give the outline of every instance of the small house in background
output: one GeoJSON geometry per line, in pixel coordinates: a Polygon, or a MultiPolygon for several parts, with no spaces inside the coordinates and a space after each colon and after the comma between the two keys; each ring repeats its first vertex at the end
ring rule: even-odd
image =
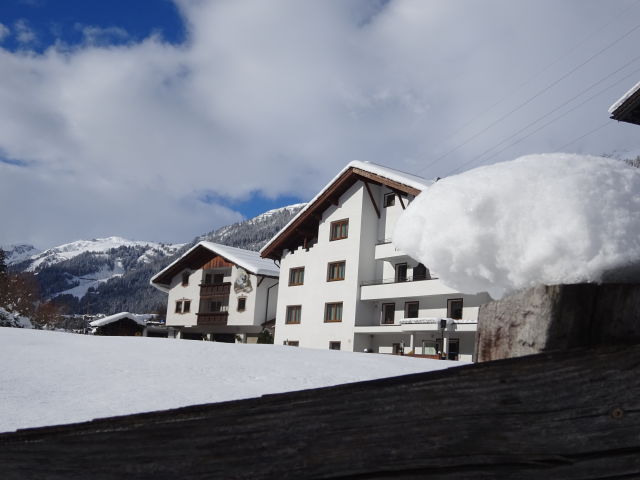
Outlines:
{"type": "Polygon", "coordinates": [[[610,118],[620,121],[626,122],[638,125],[640,125],[640,82],[639,82],[609,108],[610,118]]]}
{"type": "Polygon", "coordinates": [[[193,247],[177,260],[152,277],[150,284],[168,294],[168,306],[166,320],[167,327],[174,330],[179,338],[192,339],[204,339],[230,343],[258,343],[258,335],[274,323],[278,290],[279,269],[271,259],[264,259],[256,252],[204,241],[193,247]]]}
{"type": "Polygon", "coordinates": [[[147,336],[147,322],[152,319],[155,315],[147,314],[133,314],[126,311],[116,314],[92,321],[88,324],[92,327],[91,333],[95,335],[112,336],[147,336]]]}

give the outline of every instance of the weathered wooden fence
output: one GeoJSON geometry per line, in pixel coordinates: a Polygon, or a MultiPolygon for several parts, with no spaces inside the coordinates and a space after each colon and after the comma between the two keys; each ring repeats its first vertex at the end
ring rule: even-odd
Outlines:
{"type": "Polygon", "coordinates": [[[606,346],[481,363],[444,371],[283,394],[271,395],[260,398],[99,420],[75,425],[28,430],[0,435],[0,479],[93,479],[318,478],[551,479],[621,479],[640,478],[640,345],[617,347],[606,346]]]}

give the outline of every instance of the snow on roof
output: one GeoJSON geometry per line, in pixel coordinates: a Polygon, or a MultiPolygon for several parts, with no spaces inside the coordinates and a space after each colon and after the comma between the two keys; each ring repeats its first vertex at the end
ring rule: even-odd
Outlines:
{"type": "Polygon", "coordinates": [[[235,264],[254,274],[275,277],[279,277],[279,270],[275,265],[272,260],[261,258],[258,252],[228,246],[212,242],[205,241],[201,241],[186,252],[180,257],[162,270],[153,276],[150,280],[151,285],[164,291],[168,291],[156,282],[160,277],[173,268],[182,261],[195,250],[202,247],[207,249],[213,253],[221,256],[230,262],[235,264]]]}
{"type": "Polygon", "coordinates": [[[313,206],[317,199],[347,171],[351,168],[355,168],[366,171],[419,190],[424,190],[432,183],[421,177],[366,161],[359,161],[355,160],[350,162],[309,201],[297,214],[261,248],[260,253],[264,251],[284,232],[300,217],[310,208],[313,206]]]}
{"type": "Polygon", "coordinates": [[[640,82],[639,82],[634,86],[609,108],[608,112],[611,114],[616,110],[627,100],[638,91],[640,90],[640,82]]]}
{"type": "Polygon", "coordinates": [[[145,326],[147,321],[154,316],[151,314],[134,314],[127,312],[120,312],[120,313],[109,316],[90,322],[91,327],[98,327],[113,323],[122,319],[127,318],[131,319],[141,326],[145,326]]]}
{"type": "Polygon", "coordinates": [[[203,241],[198,244],[203,246],[225,258],[229,261],[256,275],[279,276],[279,270],[275,265],[272,260],[261,258],[259,252],[242,249],[205,241],[203,241]]]}

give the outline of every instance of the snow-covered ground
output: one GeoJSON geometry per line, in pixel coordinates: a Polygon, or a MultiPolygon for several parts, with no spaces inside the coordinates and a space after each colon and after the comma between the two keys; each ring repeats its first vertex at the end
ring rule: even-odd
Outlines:
{"type": "Polygon", "coordinates": [[[246,345],[156,338],[87,336],[67,333],[0,327],[0,433],[23,428],[87,421],[96,418],[253,397],[274,393],[312,388],[441,369],[462,365],[454,362],[384,355],[308,349],[270,345],[246,345]]]}

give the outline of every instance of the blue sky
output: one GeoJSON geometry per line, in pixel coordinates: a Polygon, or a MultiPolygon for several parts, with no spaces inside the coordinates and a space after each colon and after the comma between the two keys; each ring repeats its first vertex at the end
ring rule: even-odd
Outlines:
{"type": "MultiPolygon", "coordinates": [[[[40,53],[58,40],[76,46],[83,41],[82,26],[99,26],[103,28],[115,27],[127,33],[127,38],[112,34],[108,41],[115,44],[141,40],[154,33],[159,33],[167,42],[178,44],[185,40],[185,28],[175,4],[168,0],[12,0],[3,0],[0,4],[0,16],[2,23],[11,28],[22,22],[36,35],[32,48],[40,53]]],[[[3,47],[15,50],[21,47],[15,36],[11,36],[3,47]]]]}
{"type": "Polygon", "coordinates": [[[78,239],[117,235],[138,240],[185,242],[204,232],[275,207],[310,199],[350,160],[366,160],[430,178],[450,176],[469,169],[530,154],[559,151],[625,157],[640,154],[640,136],[634,126],[608,121],[607,107],[640,80],[640,0],[519,0],[429,0],[334,0],[302,2],[298,0],[94,0],[3,0],[0,6],[0,215],[6,227],[0,233],[0,245],[25,242],[43,248],[78,239]]]}

